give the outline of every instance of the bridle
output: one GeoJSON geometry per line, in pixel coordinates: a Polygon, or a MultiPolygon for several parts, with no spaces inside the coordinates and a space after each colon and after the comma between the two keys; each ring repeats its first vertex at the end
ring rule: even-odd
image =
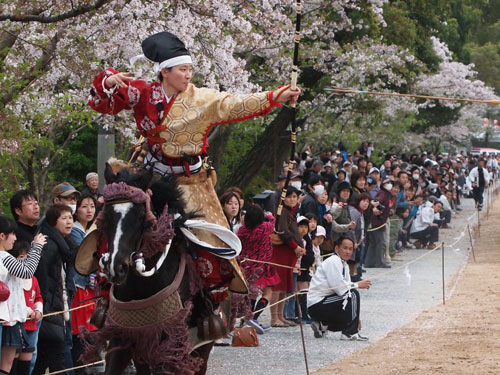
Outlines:
{"type": "MultiPolygon", "coordinates": [[[[158,220],[151,209],[151,190],[143,191],[142,189],[128,185],[123,182],[119,182],[106,185],[103,192],[104,198],[104,205],[96,220],[97,228],[103,229],[105,220],[105,208],[111,206],[124,203],[141,204],[145,204],[145,214],[144,227],[152,230],[158,225],[158,220]]],[[[145,277],[149,277],[155,274],[163,264],[168,254],[172,242],[171,238],[163,250],[160,250],[162,253],[154,267],[146,271],[145,259],[141,249],[143,247],[145,230],[143,229],[135,250],[130,254],[128,262],[130,267],[133,265],[138,274],[145,277]]],[[[109,274],[111,265],[110,262],[111,254],[107,252],[100,257],[99,266],[109,274]]],[[[164,210],[164,214],[168,215],[166,206],[164,210]]]]}

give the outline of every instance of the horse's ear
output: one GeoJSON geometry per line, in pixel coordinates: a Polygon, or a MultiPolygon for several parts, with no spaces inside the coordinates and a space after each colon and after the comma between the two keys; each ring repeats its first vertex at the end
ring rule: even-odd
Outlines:
{"type": "Polygon", "coordinates": [[[139,178],[136,181],[138,187],[145,191],[146,190],[150,187],[150,184],[153,178],[153,171],[152,169],[148,169],[148,170],[141,174],[139,178]]]}
{"type": "Polygon", "coordinates": [[[107,161],[105,167],[105,172],[104,174],[106,183],[109,184],[110,184],[116,181],[117,177],[117,176],[114,172],[111,166],[107,161]]]}

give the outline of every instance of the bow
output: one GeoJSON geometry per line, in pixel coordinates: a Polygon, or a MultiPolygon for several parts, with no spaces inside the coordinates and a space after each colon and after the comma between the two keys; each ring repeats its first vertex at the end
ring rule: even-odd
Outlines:
{"type": "MultiPolygon", "coordinates": [[[[275,232],[279,233],[279,220],[282,210],[292,172],[295,166],[296,130],[296,115],[297,113],[296,102],[291,102],[292,113],[291,130],[291,151],[287,175],[284,187],[283,187],[279,205],[277,210],[275,226],[275,232]]],[[[298,59],[300,42],[301,20],[302,7],[301,0],[296,0],[296,21],[295,23],[296,27],[294,41],[294,50],[292,71],[290,88],[294,91],[297,87],[298,67],[299,62],[298,59]]],[[[300,305],[298,302],[298,294],[296,294],[296,299],[300,324],[303,351],[307,375],[309,375],[309,369],[305,344],[302,320],[302,313],[300,309],[300,305]]]]}
{"type": "MultiPolygon", "coordinates": [[[[290,160],[289,160],[287,176],[285,182],[281,195],[279,205],[277,209],[275,227],[275,232],[279,234],[279,219],[281,215],[292,171],[295,166],[296,130],[296,112],[297,114],[296,102],[291,102],[292,113],[291,130],[291,147],[290,160]]],[[[299,59],[298,60],[301,34],[301,17],[302,7],[301,0],[296,0],[296,20],[295,25],[296,27],[294,39],[294,47],[293,62],[291,80],[291,89],[295,90],[297,86],[298,69],[299,59]]]]}

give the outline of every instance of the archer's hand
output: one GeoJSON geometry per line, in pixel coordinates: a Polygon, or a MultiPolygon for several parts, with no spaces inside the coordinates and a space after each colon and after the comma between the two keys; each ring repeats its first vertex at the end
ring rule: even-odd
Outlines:
{"type": "Polygon", "coordinates": [[[119,87],[126,87],[128,86],[128,82],[132,80],[131,73],[129,72],[121,72],[110,76],[105,80],[104,84],[106,89],[110,89],[114,87],[116,85],[119,87]]]}
{"type": "Polygon", "coordinates": [[[301,93],[301,89],[297,87],[294,91],[289,87],[275,100],[280,103],[284,103],[288,101],[291,101],[291,103],[295,103],[301,93]]]}

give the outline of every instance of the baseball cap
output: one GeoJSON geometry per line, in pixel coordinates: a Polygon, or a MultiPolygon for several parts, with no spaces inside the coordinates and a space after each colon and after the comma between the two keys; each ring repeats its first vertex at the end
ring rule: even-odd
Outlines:
{"type": "Polygon", "coordinates": [[[324,227],[320,225],[318,225],[316,229],[316,237],[321,236],[326,237],[326,231],[324,227]]]}
{"type": "Polygon", "coordinates": [[[380,173],[380,171],[377,167],[373,167],[369,170],[369,174],[371,174],[375,172],[380,173]]]}
{"type": "Polygon", "coordinates": [[[369,175],[366,179],[367,184],[370,185],[375,185],[377,184],[377,180],[374,178],[370,176],[369,175]]]}
{"type": "Polygon", "coordinates": [[[57,185],[53,188],[52,193],[53,198],[61,196],[66,197],[76,193],[78,195],[80,195],[80,192],[73,187],[72,185],[67,182],[64,182],[57,185]]]}
{"type": "Polygon", "coordinates": [[[307,221],[305,222],[309,223],[309,219],[306,217],[302,215],[297,218],[297,223],[299,224],[304,221],[307,221]]]}

